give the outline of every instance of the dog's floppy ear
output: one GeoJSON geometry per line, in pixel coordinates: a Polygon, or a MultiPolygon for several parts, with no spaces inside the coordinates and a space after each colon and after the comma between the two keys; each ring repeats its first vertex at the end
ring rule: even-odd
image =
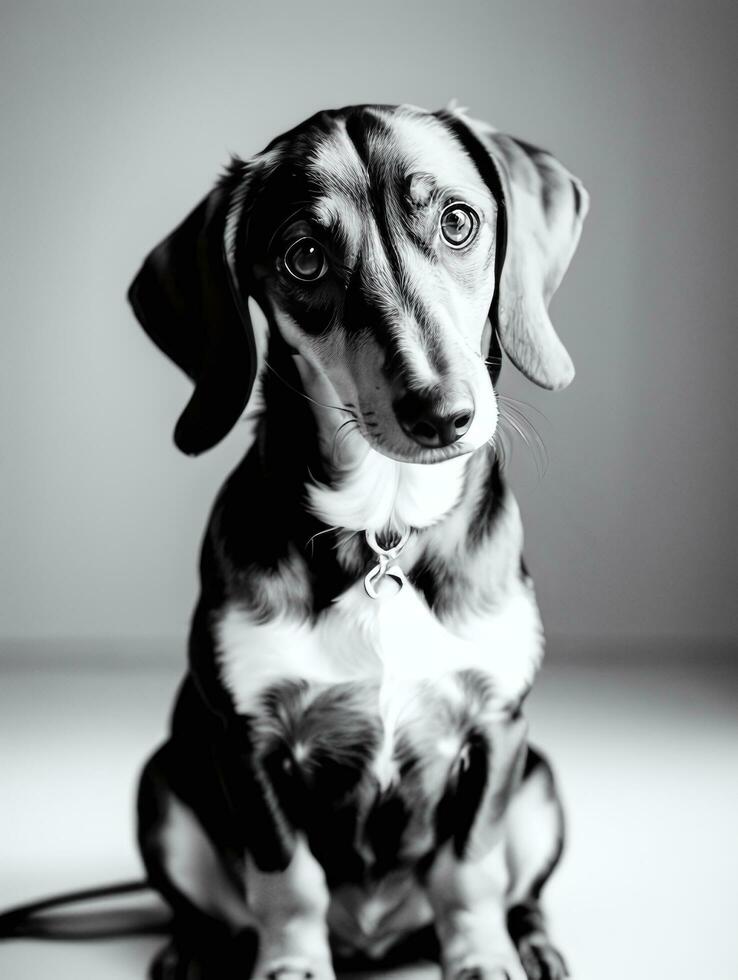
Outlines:
{"type": "MultiPolygon", "coordinates": [[[[589,197],[581,182],[550,154],[500,132],[456,110],[438,114],[450,126],[474,160],[498,201],[501,192],[506,234],[506,249],[498,281],[496,325],[503,348],[516,366],[532,381],[545,389],[565,388],[574,378],[574,366],[568,353],[555,332],[547,311],[550,300],[560,283],[576,248],[589,205],[589,197]]],[[[498,249],[500,223],[498,219],[498,249]]]]}
{"type": "Polygon", "coordinates": [[[229,432],[244,410],[253,386],[256,370],[255,342],[245,295],[240,296],[228,249],[236,245],[226,241],[229,213],[242,199],[242,192],[236,193],[233,173],[219,184],[168,237],[152,250],[129,289],[128,297],[137,318],[149,336],[195,383],[195,389],[175,428],[174,439],[179,449],[190,455],[196,455],[214,446],[229,432]]]}

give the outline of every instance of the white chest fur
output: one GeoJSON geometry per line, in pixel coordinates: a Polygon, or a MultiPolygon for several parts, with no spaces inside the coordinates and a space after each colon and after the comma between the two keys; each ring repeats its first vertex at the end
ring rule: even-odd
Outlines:
{"type": "Polygon", "coordinates": [[[359,436],[352,434],[353,440],[361,442],[358,458],[351,466],[345,468],[335,487],[317,483],[308,486],[308,498],[311,509],[325,524],[353,530],[379,530],[390,527],[402,529],[406,527],[423,528],[436,523],[454,507],[462,491],[468,457],[461,456],[431,466],[398,462],[382,455],[367,446],[359,436]]]}
{"type": "MultiPolygon", "coordinates": [[[[266,623],[258,622],[249,612],[234,604],[224,607],[216,624],[216,641],[222,675],[240,713],[252,713],[258,706],[259,694],[275,682],[298,679],[320,684],[376,679],[385,692],[407,690],[419,682],[442,678],[461,670],[476,669],[488,675],[501,702],[515,701],[528,687],[539,664],[543,646],[539,616],[531,586],[517,580],[493,612],[460,620],[440,620],[430,609],[422,596],[407,581],[399,594],[370,600],[360,580],[345,592],[313,622],[280,618],[266,623]]],[[[399,708],[396,696],[382,698],[382,711],[387,727],[399,708]]]]}

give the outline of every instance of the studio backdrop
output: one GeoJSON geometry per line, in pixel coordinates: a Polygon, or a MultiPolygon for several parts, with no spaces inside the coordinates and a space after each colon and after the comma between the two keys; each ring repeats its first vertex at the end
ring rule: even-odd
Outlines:
{"type": "Polygon", "coordinates": [[[0,634],[6,647],[86,640],[105,657],[160,640],[174,651],[184,635],[196,588],[194,555],[216,487],[244,450],[247,429],[239,425],[223,445],[195,461],[177,454],[171,431],[191,385],[151,346],[125,303],[125,291],[142,258],[208,190],[233,152],[246,157],[318,108],[358,102],[410,102],[435,110],[455,97],[478,117],[552,151],[582,178],[593,199],[582,245],[553,304],[553,317],[579,372],[570,390],[544,393],[504,368],[501,390],[516,398],[545,445],[545,455],[526,425],[531,448],[514,435],[512,469],[547,632],[572,643],[605,637],[627,645],[631,637],[719,639],[736,635],[735,420],[738,414],[735,247],[735,137],[730,118],[735,94],[734,6],[726,2],[572,2],[352,3],[100,3],[67,0],[63,3],[5,2],[0,33],[2,248],[2,513],[0,634]]]}

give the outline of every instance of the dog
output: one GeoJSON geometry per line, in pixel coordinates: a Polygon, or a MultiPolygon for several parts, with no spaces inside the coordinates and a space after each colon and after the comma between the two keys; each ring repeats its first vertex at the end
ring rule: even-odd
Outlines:
{"type": "Polygon", "coordinates": [[[367,105],[319,112],[246,161],[234,158],[207,198],[147,257],[128,294],[136,317],[159,348],[194,381],[194,392],[174,428],[177,447],[193,456],[214,447],[248,411],[257,413],[252,445],[218,495],[205,534],[200,562],[201,592],[192,620],[188,669],[174,708],[170,737],[146,765],[140,784],[138,838],[148,877],[174,911],[172,940],[151,965],[154,978],[252,975],[260,980],[333,980],[337,964],[386,965],[423,952],[438,957],[445,980],[536,980],[566,976],[563,958],[549,939],[540,908],[540,891],[559,859],[563,838],[562,810],[550,766],[528,742],[522,707],[541,660],[544,642],[531,579],[523,563],[520,513],[500,474],[497,383],[503,350],[525,377],[547,389],[562,389],[573,379],[574,367],[546,312],[577,245],[589,203],[585,188],[553,156],[453,109],[432,113],[410,106],[367,105]]]}

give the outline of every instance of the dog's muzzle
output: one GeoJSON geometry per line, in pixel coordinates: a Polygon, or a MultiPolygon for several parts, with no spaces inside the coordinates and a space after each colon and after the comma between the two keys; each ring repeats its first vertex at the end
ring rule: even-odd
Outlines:
{"type": "Polygon", "coordinates": [[[393,406],[398,420],[405,433],[420,446],[431,448],[450,446],[463,437],[469,429],[474,418],[475,406],[471,393],[465,385],[461,384],[451,388],[443,388],[438,386],[420,391],[411,389],[395,402],[393,406]]]}

